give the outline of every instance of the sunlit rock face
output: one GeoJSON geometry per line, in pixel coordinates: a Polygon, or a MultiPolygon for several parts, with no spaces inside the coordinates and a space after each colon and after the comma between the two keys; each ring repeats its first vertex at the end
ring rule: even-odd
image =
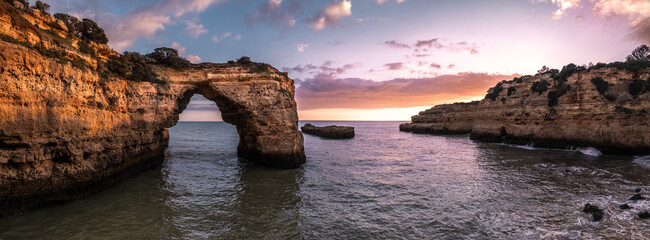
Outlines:
{"type": "Polygon", "coordinates": [[[412,122],[400,125],[400,130],[409,132],[442,134],[449,133],[471,133],[471,138],[479,140],[520,144],[531,144],[535,146],[560,148],[571,147],[596,147],[605,153],[646,154],[650,152],[650,92],[649,85],[650,70],[646,69],[635,72],[613,68],[603,68],[576,72],[569,76],[564,85],[552,78],[550,74],[542,74],[504,82],[488,91],[488,97],[480,101],[435,106],[412,117],[412,122]],[[592,79],[601,78],[607,90],[600,93],[592,79]],[[546,90],[533,91],[533,85],[544,81],[549,83],[546,90]],[[631,87],[634,81],[645,90],[637,93],[631,87]]]}
{"type": "MultiPolygon", "coordinates": [[[[294,82],[284,74],[265,64],[195,64],[183,71],[152,63],[151,68],[159,75],[159,81],[148,82],[127,80],[116,77],[100,77],[96,70],[97,59],[105,59],[120,55],[104,45],[91,44],[97,55],[93,58],[76,50],[77,38],[55,39],[43,32],[36,24],[66,28],[61,22],[37,11],[19,12],[28,20],[34,21],[33,26],[15,20],[15,10],[7,11],[8,5],[3,1],[0,10],[0,32],[4,37],[0,41],[0,217],[17,213],[46,204],[80,198],[103,189],[124,178],[162,164],[169,137],[167,129],[175,125],[193,94],[201,94],[218,105],[226,122],[236,125],[240,138],[238,156],[260,165],[283,168],[297,168],[305,161],[302,133],[298,129],[294,82]],[[45,54],[32,46],[39,44],[43,48],[63,53],[68,58],[83,62],[91,67],[80,67],[45,54]]],[[[66,36],[64,29],[50,29],[49,33],[66,36]]]]}

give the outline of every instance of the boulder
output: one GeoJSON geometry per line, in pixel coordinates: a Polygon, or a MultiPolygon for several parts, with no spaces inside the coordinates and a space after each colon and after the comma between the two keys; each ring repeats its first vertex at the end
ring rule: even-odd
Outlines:
{"type": "Polygon", "coordinates": [[[346,126],[338,126],[334,125],[323,127],[317,127],[310,123],[307,123],[300,129],[305,133],[322,137],[328,138],[339,139],[343,139],[352,138],[355,136],[354,127],[346,126]]]}

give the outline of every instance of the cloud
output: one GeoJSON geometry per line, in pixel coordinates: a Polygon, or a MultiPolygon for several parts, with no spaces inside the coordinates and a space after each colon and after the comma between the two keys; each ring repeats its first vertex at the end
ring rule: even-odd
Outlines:
{"type": "Polygon", "coordinates": [[[399,78],[380,82],[359,78],[338,78],[334,75],[328,74],[317,74],[310,78],[303,80],[297,80],[298,85],[296,93],[299,109],[306,110],[329,108],[345,108],[362,109],[385,108],[400,108],[432,105],[450,99],[475,98],[485,95],[488,89],[501,80],[510,79],[519,75],[495,75],[491,74],[466,72],[453,75],[445,75],[427,78],[399,78]]]}
{"type": "Polygon", "coordinates": [[[243,38],[242,37],[240,34],[236,34],[231,32],[226,32],[220,36],[218,35],[213,35],[212,40],[213,41],[216,43],[218,43],[224,40],[229,38],[233,41],[239,40],[243,38]]]}
{"type": "Polygon", "coordinates": [[[327,43],[328,45],[337,46],[344,45],[345,43],[341,41],[337,40],[333,40],[335,41],[328,41],[327,43]]]}
{"type": "Polygon", "coordinates": [[[293,0],[294,1],[289,1],[285,4],[282,4],[282,0],[269,0],[269,1],[261,5],[256,11],[249,14],[246,18],[246,22],[251,25],[255,24],[256,22],[260,22],[287,27],[294,27],[296,23],[295,15],[303,11],[299,1],[293,0]]]}
{"type": "Polygon", "coordinates": [[[196,94],[192,97],[185,111],[219,111],[219,109],[216,105],[214,101],[208,99],[201,95],[196,94]]]}
{"type": "Polygon", "coordinates": [[[440,64],[432,63],[431,62],[430,67],[436,69],[441,69],[442,67],[440,64]]]}
{"type": "Polygon", "coordinates": [[[357,68],[362,65],[359,63],[355,63],[347,64],[340,66],[334,66],[334,61],[329,60],[320,65],[321,66],[316,66],[312,64],[302,65],[298,65],[294,67],[288,68],[286,67],[282,68],[283,71],[293,73],[301,73],[322,74],[329,75],[344,74],[349,70],[357,68]]]}
{"type": "Polygon", "coordinates": [[[457,66],[454,64],[449,64],[447,67],[447,69],[453,69],[457,66]]]}
{"type": "Polygon", "coordinates": [[[298,43],[297,46],[297,51],[301,53],[305,51],[305,49],[309,47],[310,45],[306,43],[298,43]]]}
{"type": "Polygon", "coordinates": [[[170,47],[177,50],[180,56],[186,56],[184,55],[188,52],[186,52],[186,48],[184,47],[180,44],[176,42],[173,42],[170,47]]]}
{"type": "MultiPolygon", "coordinates": [[[[376,0],[377,3],[381,5],[382,4],[390,0],[376,0]]],[[[401,3],[407,1],[405,0],[395,0],[396,3],[401,3]]]]}
{"type": "Polygon", "coordinates": [[[325,9],[319,12],[312,18],[308,20],[311,26],[315,31],[319,31],[323,29],[328,26],[333,26],[338,24],[342,18],[346,17],[351,15],[351,9],[352,5],[350,0],[344,0],[337,2],[336,0],[329,3],[325,8],[325,9]]]}
{"type": "Polygon", "coordinates": [[[204,25],[190,21],[186,21],[186,26],[185,30],[189,33],[192,38],[197,38],[201,35],[208,32],[205,28],[204,25]]]}
{"type": "MultiPolygon", "coordinates": [[[[117,51],[122,51],[133,46],[138,39],[145,38],[154,38],[159,31],[165,30],[166,25],[182,22],[186,14],[197,14],[203,12],[211,5],[222,2],[224,0],[155,0],[123,15],[114,14],[109,12],[109,8],[101,1],[90,1],[73,0],[52,4],[54,12],[67,12],[81,18],[93,18],[100,26],[104,28],[110,41],[109,45],[117,51]]],[[[200,33],[200,28],[196,28],[200,33]]]]}
{"type": "Polygon", "coordinates": [[[445,50],[457,52],[466,51],[473,55],[478,54],[480,49],[476,43],[469,43],[465,41],[457,42],[450,42],[444,41],[438,38],[431,38],[433,39],[419,40],[412,45],[401,43],[395,40],[386,41],[382,43],[382,44],[392,48],[403,49],[407,49],[414,48],[412,56],[417,58],[426,57],[431,56],[425,52],[430,52],[434,50],[445,50]]]}
{"type": "Polygon", "coordinates": [[[650,1],[644,0],[600,0],[595,4],[594,9],[598,14],[605,15],[615,15],[626,16],[629,20],[631,26],[635,32],[635,37],[640,40],[650,45],[650,1]]]}
{"type": "Polygon", "coordinates": [[[597,15],[610,16],[621,16],[625,17],[629,20],[629,24],[634,33],[634,37],[647,44],[650,44],[650,1],[646,0],[590,0],[588,4],[581,4],[583,1],[588,2],[585,0],[539,0],[539,2],[550,2],[558,6],[558,10],[553,15],[554,20],[568,15],[567,10],[579,8],[593,4],[592,12],[597,15]]]}
{"type": "Polygon", "coordinates": [[[186,47],[183,46],[177,42],[173,42],[170,47],[177,50],[179,55],[179,56],[184,57],[189,61],[192,63],[198,63],[202,60],[201,59],[199,56],[195,55],[185,55],[187,54],[187,50],[186,47]]]}
{"type": "Polygon", "coordinates": [[[398,48],[398,49],[402,48],[406,49],[411,48],[409,45],[397,42],[396,40],[392,40],[390,41],[386,41],[381,44],[383,44],[390,47],[394,48],[398,48]]]}
{"type": "Polygon", "coordinates": [[[192,63],[200,63],[202,59],[199,56],[195,55],[189,55],[185,58],[192,63]]]}
{"type": "Polygon", "coordinates": [[[388,63],[384,65],[388,70],[394,70],[392,71],[400,70],[404,69],[404,64],[401,62],[397,62],[393,63],[388,63]]]}

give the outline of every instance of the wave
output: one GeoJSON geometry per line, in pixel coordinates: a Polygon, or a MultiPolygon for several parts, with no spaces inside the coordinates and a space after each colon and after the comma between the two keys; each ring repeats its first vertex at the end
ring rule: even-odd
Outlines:
{"type": "Polygon", "coordinates": [[[640,165],[645,167],[650,168],[650,155],[647,155],[643,156],[634,156],[633,158],[633,162],[640,165]]]}
{"type": "Polygon", "coordinates": [[[585,155],[589,156],[598,157],[603,155],[601,151],[595,148],[591,147],[587,147],[585,148],[578,148],[577,151],[578,151],[585,155]]]}
{"type": "MultiPolygon", "coordinates": [[[[592,147],[569,147],[565,149],[546,148],[540,147],[535,147],[533,143],[525,145],[509,144],[500,144],[502,145],[529,150],[539,150],[556,151],[560,151],[579,152],[585,155],[595,157],[599,157],[603,155],[601,151],[596,148],[592,147]]],[[[648,157],[648,161],[650,161],[650,156],[645,156],[648,157]]]]}

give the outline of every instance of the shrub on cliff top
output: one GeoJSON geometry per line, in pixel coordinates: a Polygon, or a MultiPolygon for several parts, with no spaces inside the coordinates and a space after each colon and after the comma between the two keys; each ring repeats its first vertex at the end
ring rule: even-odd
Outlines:
{"type": "Polygon", "coordinates": [[[90,19],[84,19],[80,21],[79,19],[73,16],[63,13],[55,13],[54,17],[64,22],[64,23],[68,29],[68,33],[72,36],[74,36],[84,40],[96,42],[102,44],[108,44],[108,39],[104,31],[97,23],[90,19]]]}
{"type": "Polygon", "coordinates": [[[542,81],[534,82],[531,87],[531,91],[535,92],[536,93],[541,94],[546,91],[550,85],[546,80],[540,80],[542,81]]]}
{"type": "Polygon", "coordinates": [[[237,59],[237,63],[244,65],[248,65],[253,63],[250,58],[246,56],[242,56],[241,58],[237,59]]]}
{"type": "Polygon", "coordinates": [[[159,62],[168,66],[181,70],[189,68],[192,65],[189,61],[179,56],[177,50],[172,48],[162,47],[160,48],[156,48],[153,53],[150,53],[145,56],[155,59],[159,62]]]}
{"type": "Polygon", "coordinates": [[[50,5],[41,1],[42,0],[37,0],[35,4],[35,5],[32,6],[33,9],[37,9],[46,14],[50,14],[48,12],[50,8],[50,5]]]}
{"type": "Polygon", "coordinates": [[[134,52],[125,52],[122,56],[123,61],[128,66],[131,73],[127,77],[127,79],[135,81],[143,81],[152,82],[157,80],[157,76],[150,67],[146,64],[146,60],[145,56],[141,55],[140,53],[134,52]]]}
{"type": "Polygon", "coordinates": [[[650,48],[646,45],[644,44],[634,49],[632,53],[626,57],[626,61],[630,62],[639,61],[650,61],[650,48]]]}
{"type": "Polygon", "coordinates": [[[561,68],[563,69],[556,74],[552,74],[552,78],[559,84],[561,84],[567,81],[570,76],[577,72],[585,70],[587,68],[580,66],[578,66],[572,63],[571,63],[561,68]]]}
{"type": "Polygon", "coordinates": [[[495,87],[490,89],[491,90],[485,97],[486,99],[490,99],[493,101],[495,101],[498,96],[503,89],[502,84],[502,82],[499,82],[495,87]]]}
{"type": "Polygon", "coordinates": [[[93,41],[102,44],[106,44],[108,43],[108,39],[105,34],[104,30],[100,27],[99,27],[97,23],[90,19],[83,19],[80,25],[78,30],[80,35],[82,39],[93,41]]]}

